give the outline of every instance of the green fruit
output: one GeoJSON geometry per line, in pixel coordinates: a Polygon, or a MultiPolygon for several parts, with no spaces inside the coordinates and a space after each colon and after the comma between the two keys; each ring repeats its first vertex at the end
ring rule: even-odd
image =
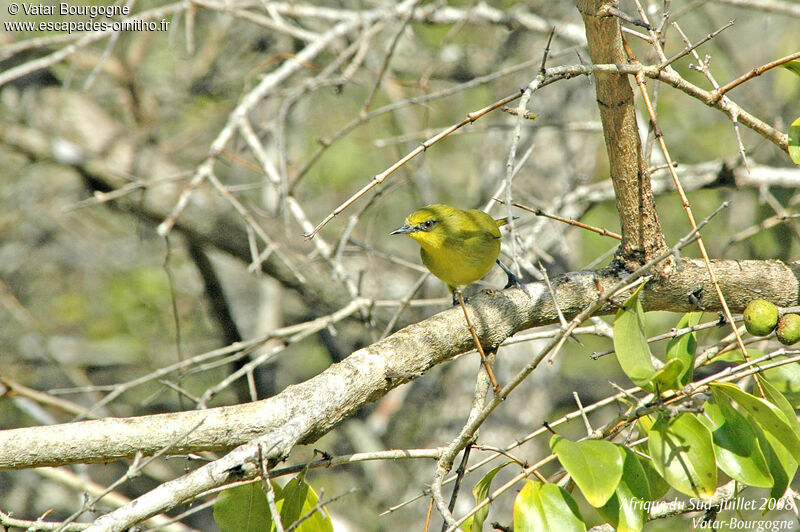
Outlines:
{"type": "Polygon", "coordinates": [[[778,340],[785,345],[792,345],[800,340],[800,315],[791,313],[783,315],[778,323],[776,332],[778,340]]]}
{"type": "Polygon", "coordinates": [[[751,301],[744,310],[744,321],[747,331],[754,336],[766,336],[775,328],[778,322],[779,312],[777,306],[770,302],[760,299],[751,301]]]}

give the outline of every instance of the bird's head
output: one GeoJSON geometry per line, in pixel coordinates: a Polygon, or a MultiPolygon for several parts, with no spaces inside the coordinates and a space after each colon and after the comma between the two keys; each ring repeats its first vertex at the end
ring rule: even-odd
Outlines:
{"type": "Polygon", "coordinates": [[[421,208],[413,212],[406,217],[404,225],[391,232],[390,235],[401,234],[406,234],[422,245],[430,245],[434,246],[446,236],[445,226],[455,210],[454,208],[441,204],[433,204],[421,208]]]}

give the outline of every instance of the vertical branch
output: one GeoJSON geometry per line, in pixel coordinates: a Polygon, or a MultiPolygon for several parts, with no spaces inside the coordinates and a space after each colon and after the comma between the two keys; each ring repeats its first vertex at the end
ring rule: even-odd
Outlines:
{"type": "MultiPolygon", "coordinates": [[[[627,77],[616,74],[595,72],[596,93],[602,124],[621,227],[622,241],[617,253],[616,260],[629,269],[647,261],[667,249],[655,208],[647,162],[644,158],[636,122],[633,92],[627,77]]],[[[622,46],[620,26],[617,18],[610,13],[616,3],[609,0],[578,0],[577,5],[585,24],[589,53],[594,64],[623,64],[627,62],[622,46]]]]}

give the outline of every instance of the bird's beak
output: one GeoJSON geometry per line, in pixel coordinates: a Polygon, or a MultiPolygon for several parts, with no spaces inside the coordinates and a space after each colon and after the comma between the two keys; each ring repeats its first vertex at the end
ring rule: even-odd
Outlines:
{"type": "Polygon", "coordinates": [[[403,234],[407,234],[411,233],[415,231],[415,228],[412,227],[408,225],[404,225],[400,227],[391,232],[390,235],[403,234]]]}

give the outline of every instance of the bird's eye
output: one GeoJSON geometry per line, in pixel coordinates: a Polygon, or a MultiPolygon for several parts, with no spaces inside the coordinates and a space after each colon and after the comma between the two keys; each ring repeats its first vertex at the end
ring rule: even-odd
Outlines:
{"type": "Polygon", "coordinates": [[[428,220],[424,222],[423,223],[422,225],[425,230],[428,230],[432,228],[435,222],[435,220],[428,220]]]}

